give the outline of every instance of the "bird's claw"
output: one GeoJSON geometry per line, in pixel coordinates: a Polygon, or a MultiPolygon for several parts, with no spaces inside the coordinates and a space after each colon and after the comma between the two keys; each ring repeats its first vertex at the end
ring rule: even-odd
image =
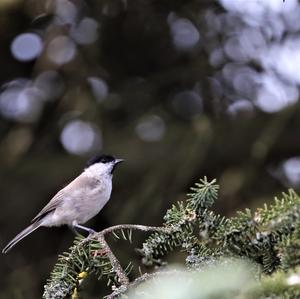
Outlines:
{"type": "Polygon", "coordinates": [[[89,235],[95,234],[97,232],[94,230],[89,228],[88,231],[89,235]]]}

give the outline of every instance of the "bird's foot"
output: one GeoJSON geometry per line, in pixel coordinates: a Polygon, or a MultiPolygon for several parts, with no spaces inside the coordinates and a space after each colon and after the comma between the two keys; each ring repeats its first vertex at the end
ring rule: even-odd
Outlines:
{"type": "Polygon", "coordinates": [[[90,228],[88,228],[88,231],[89,235],[97,233],[96,232],[96,231],[90,228]]]}
{"type": "Polygon", "coordinates": [[[89,235],[96,233],[96,231],[92,229],[78,224],[79,223],[73,222],[72,225],[73,228],[76,232],[76,228],[79,229],[86,231],[90,234],[89,235]]]}

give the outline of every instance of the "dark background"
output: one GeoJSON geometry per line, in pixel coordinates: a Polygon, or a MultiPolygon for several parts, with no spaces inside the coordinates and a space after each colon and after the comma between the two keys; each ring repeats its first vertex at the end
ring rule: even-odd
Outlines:
{"type": "MultiPolygon", "coordinates": [[[[1,86],[0,101],[0,243],[2,247],[16,234],[23,229],[56,192],[81,172],[87,159],[95,153],[109,153],[126,160],[115,172],[112,198],[102,211],[87,224],[97,230],[120,223],[159,225],[166,210],[173,203],[184,198],[186,192],[200,177],[216,178],[221,186],[219,199],[214,209],[223,215],[233,215],[237,209],[260,206],[291,186],[298,191],[300,184],[299,92],[300,46],[300,4],[296,1],[205,0],[99,0],[90,1],[72,0],[5,0],[0,2],[0,82],[1,86]]],[[[41,298],[44,284],[59,254],[71,246],[74,235],[65,227],[49,229],[41,228],[1,258],[0,298],[41,298]]],[[[124,242],[112,243],[123,264],[138,259],[131,246],[124,242]]],[[[104,294],[107,290],[104,285],[91,280],[85,298],[96,298],[91,294],[104,294]]],[[[141,244],[144,234],[137,234],[135,245],[141,244]]]]}

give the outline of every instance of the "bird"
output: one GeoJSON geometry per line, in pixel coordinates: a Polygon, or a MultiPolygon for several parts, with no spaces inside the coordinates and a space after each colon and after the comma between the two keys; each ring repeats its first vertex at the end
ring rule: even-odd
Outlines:
{"type": "Polygon", "coordinates": [[[83,172],[67,185],[58,192],[49,202],[32,220],[30,225],[23,230],[3,248],[2,253],[6,253],[20,241],[27,236],[40,227],[47,227],[67,225],[76,232],[76,229],[82,229],[90,234],[95,232],[94,230],[85,226],[81,225],[97,215],[104,206],[110,199],[112,188],[112,181],[113,173],[117,164],[124,161],[123,159],[117,159],[111,155],[97,155],[88,160],[83,172]]]}

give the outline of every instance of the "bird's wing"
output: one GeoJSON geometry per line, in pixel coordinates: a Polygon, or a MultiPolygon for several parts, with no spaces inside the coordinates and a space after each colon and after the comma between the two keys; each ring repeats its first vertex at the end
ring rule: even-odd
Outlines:
{"type": "Polygon", "coordinates": [[[61,204],[61,200],[64,198],[65,194],[64,189],[63,189],[57,193],[43,209],[33,218],[31,222],[35,222],[42,218],[43,217],[47,214],[54,210],[61,204]]]}
{"type": "Polygon", "coordinates": [[[73,192],[77,193],[77,190],[88,188],[94,188],[98,183],[98,181],[86,177],[84,173],[81,174],[81,175],[76,178],[65,187],[56,194],[50,201],[37,215],[37,216],[32,219],[32,223],[40,219],[61,205],[63,201],[66,197],[72,198],[73,194],[73,192]]]}

